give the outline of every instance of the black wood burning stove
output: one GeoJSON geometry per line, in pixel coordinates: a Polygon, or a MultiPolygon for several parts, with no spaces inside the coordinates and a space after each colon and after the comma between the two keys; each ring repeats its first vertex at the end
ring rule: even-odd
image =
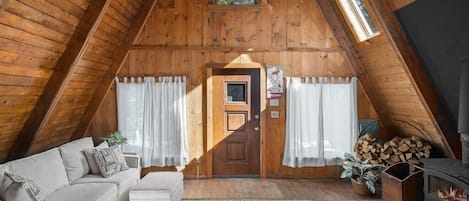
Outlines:
{"type": "Polygon", "coordinates": [[[446,158],[436,159],[428,159],[424,160],[424,187],[425,201],[469,201],[469,59],[464,59],[462,62],[461,76],[459,94],[459,110],[458,131],[461,135],[462,151],[462,161],[458,160],[446,158]]]}
{"type": "Polygon", "coordinates": [[[461,76],[460,80],[459,99],[459,110],[458,127],[458,131],[461,135],[462,151],[462,164],[469,168],[469,58],[467,58],[462,60],[461,76]]]}
{"type": "Polygon", "coordinates": [[[461,161],[453,159],[445,158],[439,159],[427,159],[423,160],[424,164],[424,187],[425,201],[469,201],[469,168],[463,166],[461,161]]]}

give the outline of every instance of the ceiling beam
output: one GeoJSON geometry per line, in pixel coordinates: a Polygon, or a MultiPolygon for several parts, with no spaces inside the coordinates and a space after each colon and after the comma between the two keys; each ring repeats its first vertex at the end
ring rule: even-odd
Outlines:
{"type": "Polygon", "coordinates": [[[71,37],[70,41],[56,64],[53,72],[49,78],[47,83],[43,90],[43,91],[26,122],[9,154],[8,159],[11,160],[23,157],[29,154],[33,143],[37,135],[41,132],[55,108],[66,86],[71,79],[71,76],[76,68],[78,62],[82,57],[89,44],[89,42],[95,33],[110,4],[111,0],[93,0],[90,3],[77,27],[71,37]]]}
{"type": "Polygon", "coordinates": [[[437,95],[427,75],[424,71],[418,57],[410,43],[399,21],[393,11],[390,1],[374,0],[370,0],[370,4],[375,12],[376,16],[383,28],[384,32],[389,39],[403,66],[409,76],[411,81],[415,88],[419,98],[424,106],[432,121],[442,138],[445,154],[449,157],[456,158],[461,156],[461,146],[458,133],[457,135],[456,126],[451,121],[448,110],[439,100],[437,95]]]}
{"type": "Polygon", "coordinates": [[[130,49],[135,42],[142,31],[145,23],[149,17],[151,13],[157,2],[157,0],[145,0],[138,12],[137,16],[135,16],[132,24],[129,30],[119,48],[113,56],[111,65],[106,72],[101,82],[98,83],[98,87],[95,92],[88,106],[77,127],[72,136],[72,140],[77,139],[83,137],[91,122],[96,112],[100,106],[105,96],[108,92],[114,82],[114,78],[116,74],[120,69],[127,56],[130,49]]]}

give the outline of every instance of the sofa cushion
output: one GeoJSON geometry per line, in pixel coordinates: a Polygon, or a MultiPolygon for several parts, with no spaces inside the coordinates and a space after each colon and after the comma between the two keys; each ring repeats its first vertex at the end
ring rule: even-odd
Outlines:
{"type": "Polygon", "coordinates": [[[93,154],[96,153],[97,149],[108,148],[109,148],[108,143],[106,142],[104,142],[95,147],[90,149],[87,149],[83,150],[83,152],[87,160],[91,174],[98,175],[100,175],[100,171],[93,154]]]}
{"type": "Polygon", "coordinates": [[[0,198],[11,201],[44,201],[44,195],[40,188],[33,181],[25,179],[20,176],[11,174],[9,173],[5,173],[4,178],[0,186],[0,198]]]}
{"type": "Polygon", "coordinates": [[[80,178],[89,173],[89,168],[88,163],[85,156],[82,152],[83,150],[93,148],[93,143],[91,137],[84,138],[67,143],[59,147],[60,152],[62,156],[63,161],[68,177],[69,181],[71,182],[79,178],[80,178]]]}
{"type": "Polygon", "coordinates": [[[117,185],[118,187],[118,195],[120,196],[121,194],[126,192],[139,181],[139,169],[135,168],[130,168],[130,169],[123,171],[113,175],[113,176],[106,178],[103,177],[99,175],[87,175],[73,182],[72,184],[76,184],[97,183],[112,183],[117,185]]]}
{"type": "Polygon", "coordinates": [[[117,196],[117,187],[115,184],[107,183],[91,183],[87,184],[77,184],[68,186],[53,193],[47,196],[46,199],[48,201],[113,201],[117,196]]]}
{"type": "Polygon", "coordinates": [[[2,164],[0,166],[0,185],[2,184],[5,173],[8,173],[10,168],[9,167],[8,165],[2,164]]]}
{"type": "Polygon", "coordinates": [[[104,177],[109,177],[121,171],[126,170],[129,168],[126,162],[123,154],[119,147],[112,147],[110,148],[106,148],[97,150],[96,153],[93,154],[101,173],[104,177]]]}
{"type": "Polygon", "coordinates": [[[13,161],[7,163],[10,167],[10,171],[12,174],[19,175],[26,179],[32,180],[41,188],[45,195],[47,195],[56,190],[68,185],[69,183],[63,162],[59,152],[58,148],[54,148],[47,151],[24,158],[13,161]]]}

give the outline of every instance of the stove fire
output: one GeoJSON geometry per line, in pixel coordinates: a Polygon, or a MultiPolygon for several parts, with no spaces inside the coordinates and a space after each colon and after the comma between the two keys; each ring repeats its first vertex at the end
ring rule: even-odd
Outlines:
{"type": "Polygon", "coordinates": [[[438,198],[443,201],[467,201],[467,195],[465,191],[461,189],[457,188],[450,187],[446,189],[438,189],[437,192],[437,198],[438,198]]]}

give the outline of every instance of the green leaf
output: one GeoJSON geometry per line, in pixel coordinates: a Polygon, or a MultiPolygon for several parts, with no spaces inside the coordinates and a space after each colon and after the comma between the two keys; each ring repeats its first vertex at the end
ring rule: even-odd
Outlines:
{"type": "Polygon", "coordinates": [[[352,169],[347,169],[342,172],[340,177],[343,178],[351,178],[351,177],[353,173],[352,169]]]}
{"type": "Polygon", "coordinates": [[[111,133],[103,137],[100,138],[105,141],[110,145],[108,146],[111,146],[118,145],[127,143],[127,139],[126,138],[122,136],[120,132],[116,131],[116,132],[111,133]]]}
{"type": "Polygon", "coordinates": [[[365,183],[369,191],[374,194],[375,192],[375,187],[374,182],[370,181],[366,181],[365,183]]]}

